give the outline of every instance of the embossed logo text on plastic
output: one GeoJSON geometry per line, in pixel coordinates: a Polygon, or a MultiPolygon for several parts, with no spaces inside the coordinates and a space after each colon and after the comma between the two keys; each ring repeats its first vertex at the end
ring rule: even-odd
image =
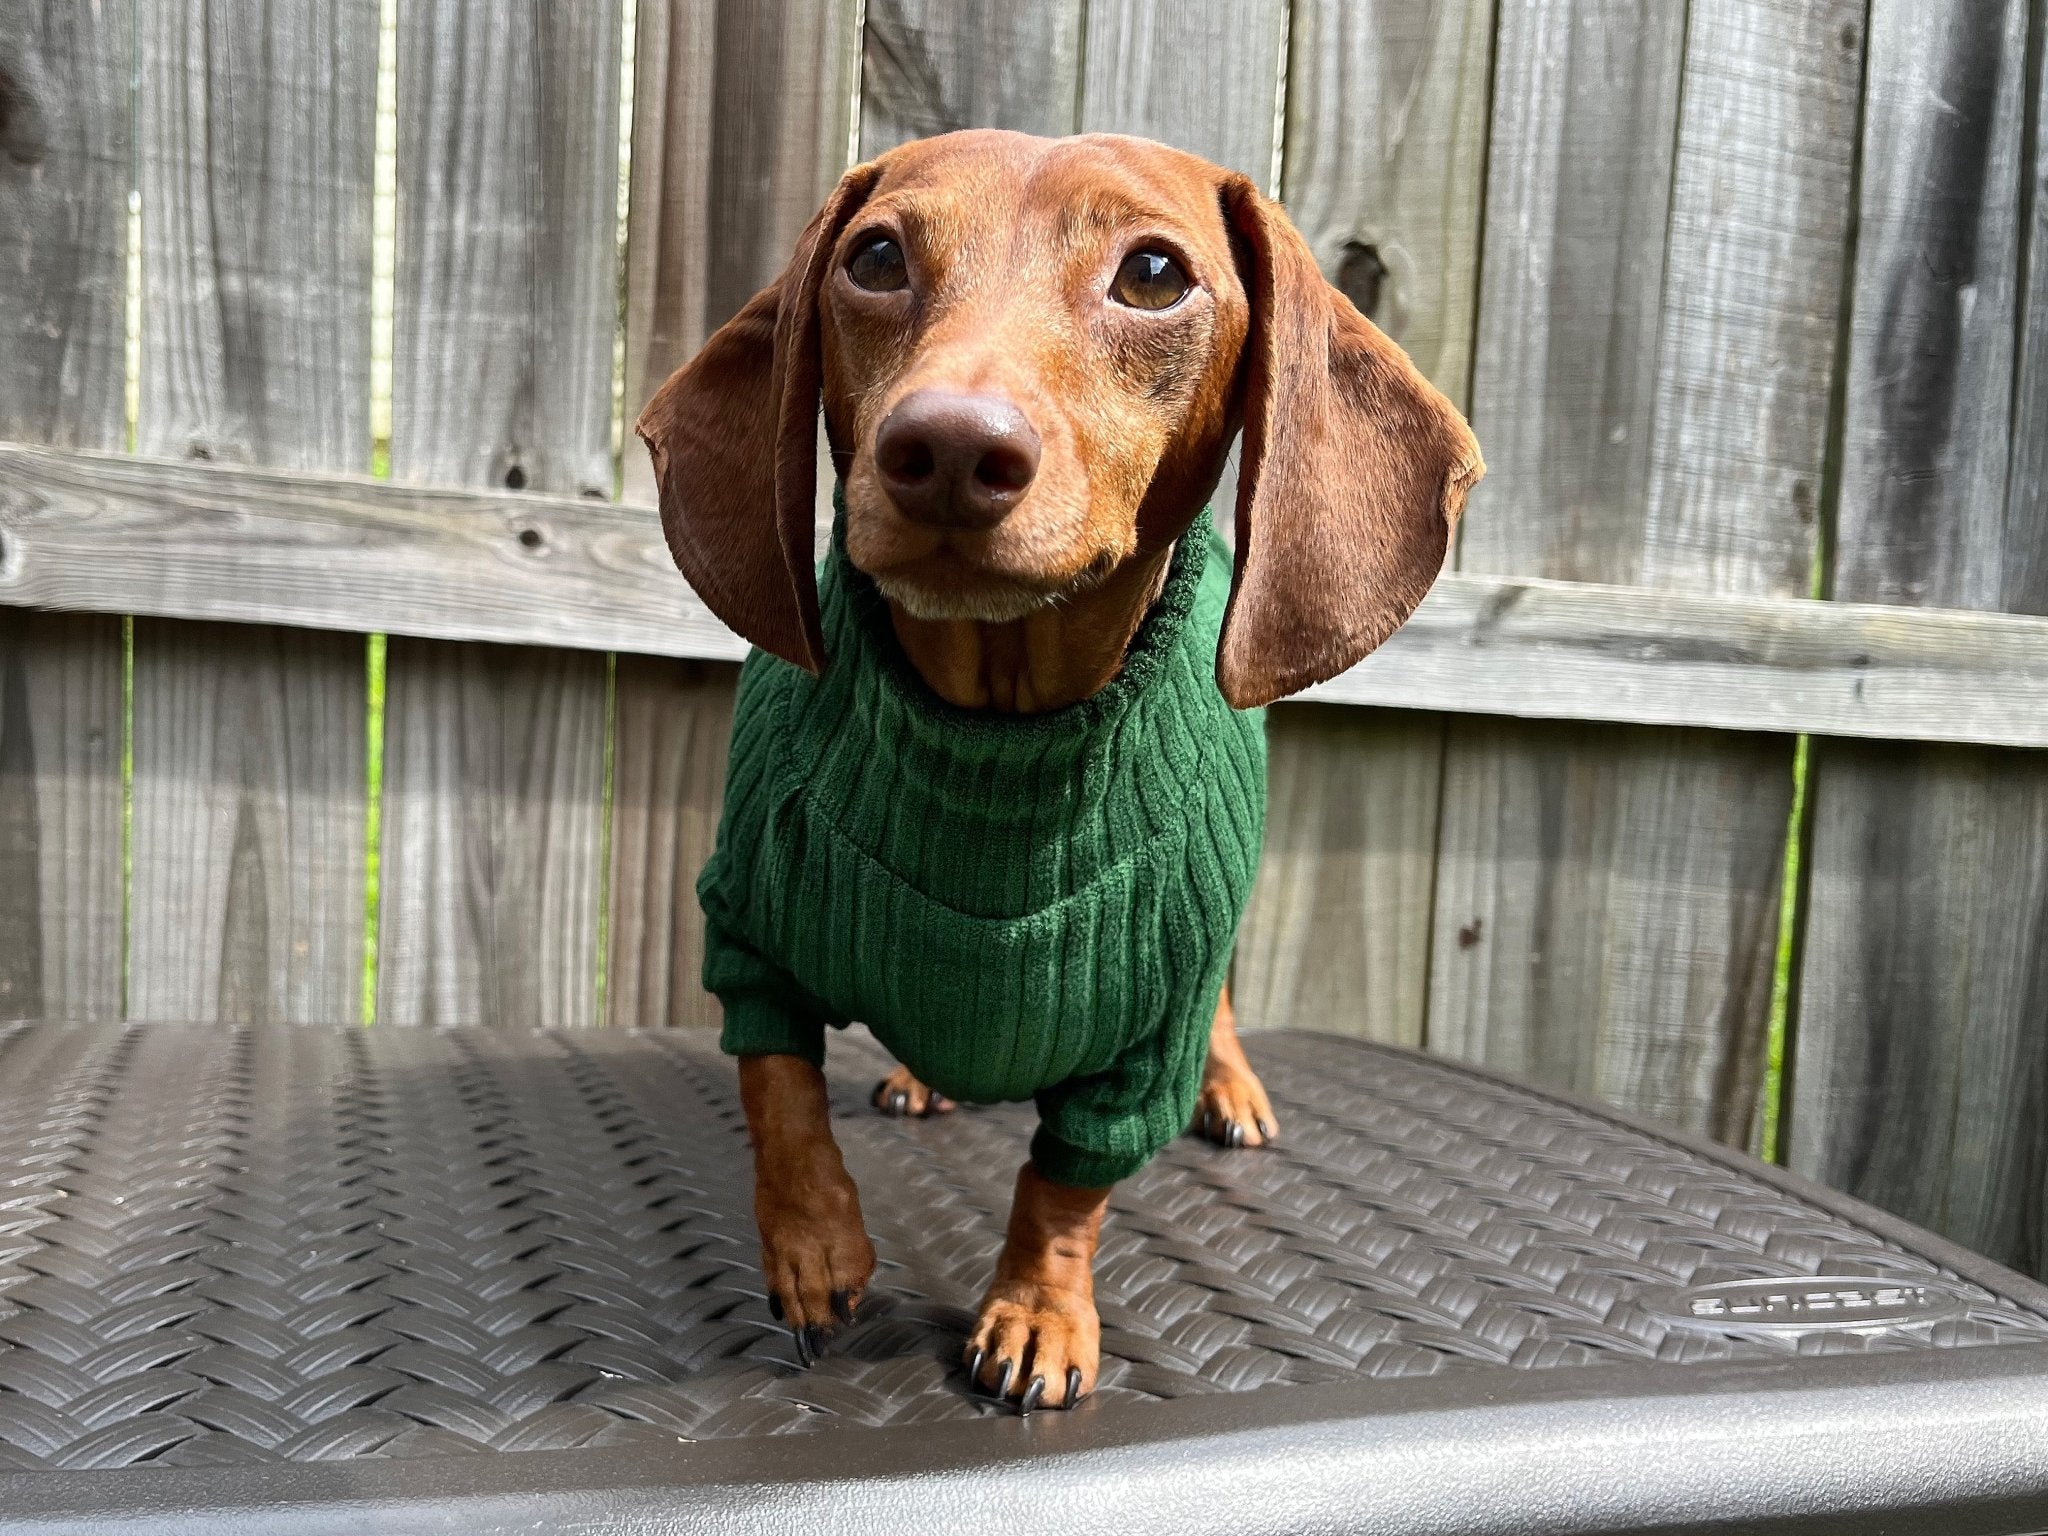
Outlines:
{"type": "Polygon", "coordinates": [[[1972,1302],[1968,1293],[1935,1279],[1894,1280],[1871,1277],[1825,1277],[1737,1281],[1690,1288],[1662,1288],[1642,1294],[1644,1309],[1672,1324],[1710,1330],[1797,1333],[1820,1331],[1870,1331],[1923,1325],[1964,1316],[1972,1302]]]}

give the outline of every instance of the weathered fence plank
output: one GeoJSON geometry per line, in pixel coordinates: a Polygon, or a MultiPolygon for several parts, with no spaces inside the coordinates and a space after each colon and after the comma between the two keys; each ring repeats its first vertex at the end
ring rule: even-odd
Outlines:
{"type": "Polygon", "coordinates": [[[1275,183],[1276,103],[1285,56],[1289,13],[1284,0],[1090,0],[1085,9],[1080,127],[1085,131],[1130,133],[1162,140],[1244,173],[1269,191],[1275,183]]]}
{"type": "Polygon", "coordinates": [[[608,1022],[624,1026],[716,1026],[722,1019],[715,1000],[702,989],[703,925],[695,897],[695,881],[714,846],[722,803],[736,671],[732,664],[622,655],[616,663],[612,809],[612,910],[606,1005],[608,1022]]]}
{"type": "MultiPolygon", "coordinates": [[[[857,0],[795,0],[769,5],[745,0],[641,0],[636,15],[636,68],[626,320],[626,415],[629,424],[666,377],[785,263],[798,235],[847,165],[859,60],[857,0]]],[[[640,443],[629,440],[625,457],[625,489],[630,500],[653,502],[651,467],[640,443]]]]}
{"type": "MultiPolygon", "coordinates": [[[[1425,373],[1462,406],[1469,389],[1493,0],[1424,6],[1405,0],[1352,4],[1321,1],[1295,6],[1289,52],[1284,199],[1330,281],[1409,350],[1425,373]]],[[[1269,716],[1271,806],[1265,858],[1242,929],[1233,997],[1243,1028],[1283,1027],[1312,1016],[1323,1026],[1416,1044],[1423,1038],[1444,724],[1439,718],[1384,715],[1367,724],[1334,711],[1281,709],[1269,716]]]]}
{"type": "MultiPolygon", "coordinates": [[[[1823,743],[1814,754],[1810,916],[1799,986],[1790,1147],[1792,1165],[2005,1261],[2047,1274],[2048,1060],[2048,766],[2037,755],[1823,743]]],[[[2039,134],[2029,131],[2028,7],[2023,0],[1878,1],[1871,11],[1871,91],[1865,117],[1861,223],[1851,320],[1835,592],[1845,598],[2048,613],[2040,445],[2048,436],[2048,217],[2039,134]]]]}
{"type": "Polygon", "coordinates": [[[1419,3],[1414,0],[1301,0],[1294,9],[1290,41],[1283,199],[1327,277],[1409,353],[1426,376],[1462,404],[1467,394],[1471,365],[1494,0],[1419,3]]]}
{"type": "Polygon", "coordinates": [[[129,1014],[143,1019],[354,1020],[362,1007],[365,892],[365,647],[361,638],[300,629],[262,629],[136,621],[129,1014]]]}
{"type": "Polygon", "coordinates": [[[120,621],[91,616],[56,615],[0,609],[0,1020],[54,1015],[87,1018],[118,1018],[122,1004],[122,653],[120,621]]]}
{"type": "Polygon", "coordinates": [[[1080,113],[1080,55],[1086,5],[1079,0],[867,0],[863,46],[860,153],[866,159],[905,141],[970,127],[996,127],[1046,135],[1074,132],[1080,113]]]}
{"type": "Polygon", "coordinates": [[[595,949],[600,894],[605,696],[602,655],[511,646],[443,645],[393,640],[387,733],[378,1019],[402,1025],[466,1021],[522,1028],[589,1025],[595,1022],[595,949]]]}
{"type": "MultiPolygon", "coordinates": [[[[376,0],[181,0],[144,8],[140,47],[144,316],[138,446],[150,454],[304,469],[366,469],[369,456],[369,334],[377,10],[376,0]]],[[[134,766],[128,1008],[133,1017],[195,1019],[352,1019],[360,1009],[364,917],[366,696],[364,647],[360,637],[137,620],[134,635],[134,766]]]]}
{"type": "MultiPolygon", "coordinates": [[[[582,6],[454,0],[401,11],[399,49],[399,225],[394,332],[392,475],[397,480],[528,489],[607,500],[613,495],[611,372],[615,306],[620,8],[609,1],[582,6]]],[[[388,648],[385,800],[380,892],[378,1018],[402,1024],[476,1020],[516,1027],[594,1023],[607,681],[602,656],[573,651],[486,651],[394,637],[388,648]]]]}
{"type": "Polygon", "coordinates": [[[50,5],[38,0],[0,0],[0,87],[9,103],[0,133],[0,332],[0,439],[117,450],[125,445],[125,333],[129,190],[131,179],[131,13],[128,5],[50,5]]]}
{"type": "MultiPolygon", "coordinates": [[[[859,61],[858,7],[850,0],[809,0],[782,6],[749,6],[728,0],[655,0],[638,10],[633,187],[629,234],[626,340],[628,416],[747,298],[781,270],[800,232],[848,164],[859,61]]],[[[620,656],[614,703],[614,788],[607,1019],[622,1025],[717,1024],[717,1008],[698,983],[703,938],[693,885],[716,829],[735,675],[730,668],[620,656]]],[[[703,618],[693,596],[665,599],[655,643],[620,647],[672,655],[703,618]]],[[[624,461],[627,495],[653,500],[650,460],[642,444],[629,438],[624,461]]],[[[643,514],[663,560],[652,514],[643,514]]],[[[738,655],[735,647],[695,654],[738,655]]]]}
{"type": "MultiPolygon", "coordinates": [[[[49,6],[30,0],[0,0],[0,92],[9,100],[0,138],[0,438],[117,451],[127,441],[124,390],[127,234],[131,155],[132,18],[129,7],[49,6]]],[[[0,1016],[118,1017],[122,1002],[121,734],[122,628],[119,618],[12,613],[0,617],[0,1016]]]]}
{"type": "MultiPolygon", "coordinates": [[[[1501,18],[1474,419],[1493,472],[1467,514],[1460,569],[1789,595],[1805,590],[1821,467],[1860,52],[1851,0],[1705,0],[1690,7],[1511,0],[1501,18]]],[[[1762,1071],[1791,775],[1790,744],[1764,737],[1672,736],[1458,722],[1447,753],[1429,1033],[1431,1045],[1574,1087],[1740,1144],[1748,1140],[1762,1071]]]]}
{"type": "MultiPolygon", "coordinates": [[[[746,646],[705,610],[674,569],[650,508],[539,495],[468,491],[0,446],[0,603],[92,612],[125,612],[712,659],[738,659],[746,646]]],[[[1305,695],[1318,701],[1476,714],[2048,747],[2048,617],[1646,589],[1447,572],[1405,627],[1361,665],[1305,695]]]]}
{"type": "Polygon", "coordinates": [[[1442,724],[1402,713],[1288,704],[1269,713],[1269,796],[1264,857],[1240,934],[1232,974],[1232,1000],[1243,1028],[1315,1028],[1419,1047],[1423,1041],[1443,740],[1442,724]]]}

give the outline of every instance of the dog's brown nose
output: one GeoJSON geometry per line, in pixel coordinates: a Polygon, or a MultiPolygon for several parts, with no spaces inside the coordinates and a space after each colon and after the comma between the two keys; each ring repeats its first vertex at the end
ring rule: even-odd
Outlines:
{"type": "Polygon", "coordinates": [[[909,393],[880,424],[876,439],[877,468],[892,500],[912,520],[942,527],[984,531],[1001,522],[1022,501],[1040,463],[1041,439],[1017,406],[1001,397],[926,388],[909,393]]]}

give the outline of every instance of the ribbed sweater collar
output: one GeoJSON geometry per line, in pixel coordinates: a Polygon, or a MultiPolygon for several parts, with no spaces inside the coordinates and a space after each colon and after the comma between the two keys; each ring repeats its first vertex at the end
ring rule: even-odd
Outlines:
{"type": "Polygon", "coordinates": [[[1223,702],[1214,683],[1214,656],[1228,567],[1211,570],[1213,540],[1202,523],[1176,547],[1163,592],[1144,618],[1115,680],[1086,700],[1042,715],[1009,715],[962,709],[938,697],[904,656],[879,591],[846,557],[841,518],[819,592],[828,652],[827,667],[788,722],[806,801],[844,836],[932,901],[978,916],[1021,916],[1077,893],[1164,833],[1186,827],[1189,788],[1199,774],[1223,702]]]}

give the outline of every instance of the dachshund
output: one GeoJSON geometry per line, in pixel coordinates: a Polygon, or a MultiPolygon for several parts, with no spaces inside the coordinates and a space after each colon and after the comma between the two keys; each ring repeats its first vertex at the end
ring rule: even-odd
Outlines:
{"type": "Polygon", "coordinates": [[[1397,347],[1325,280],[1285,212],[1243,176],[1146,139],[970,130],[903,145],[847,172],[804,231],[787,266],[662,387],[637,423],[654,459],[664,531],[677,565],[712,611],[755,647],[743,671],[720,847],[698,888],[708,921],[706,984],[721,1000],[755,1161],[755,1205],[770,1303],[807,1365],[860,1299],[877,1261],[829,1122],[822,1029],[861,1018],[904,1064],[876,1092],[885,1110],[945,1110],[957,1099],[1036,1098],[1042,1125],[1017,1179],[1006,1239],[963,1356],[973,1384],[1024,1409],[1074,1405],[1095,1385],[1100,1332],[1090,1271],[1112,1184],[1189,1126],[1230,1147],[1270,1142],[1278,1121],[1238,1042],[1224,975],[1263,832],[1263,706],[1350,668],[1403,623],[1442,569],[1455,523],[1484,465],[1467,423],[1397,347]],[[999,804],[962,807],[948,740],[990,753],[1071,736],[1081,745],[999,804]],[[1064,961],[1016,960],[1033,933],[1082,904],[1109,940],[1091,992],[1076,993],[1064,961]],[[1129,778],[1145,831],[1116,857],[1055,845],[1129,778]],[[832,557],[814,564],[815,432],[821,408],[841,490],[832,557]],[[1241,430],[1234,556],[1202,516],[1241,430]],[[1171,685],[1195,722],[1128,724],[1171,685]],[[905,764],[893,802],[875,807],[862,764],[905,764]],[[974,847],[906,870],[927,831],[974,847]],[[1180,871],[1204,837],[1220,874],[1180,871]],[[1161,796],[1160,743],[1181,743],[1161,796]]]}

